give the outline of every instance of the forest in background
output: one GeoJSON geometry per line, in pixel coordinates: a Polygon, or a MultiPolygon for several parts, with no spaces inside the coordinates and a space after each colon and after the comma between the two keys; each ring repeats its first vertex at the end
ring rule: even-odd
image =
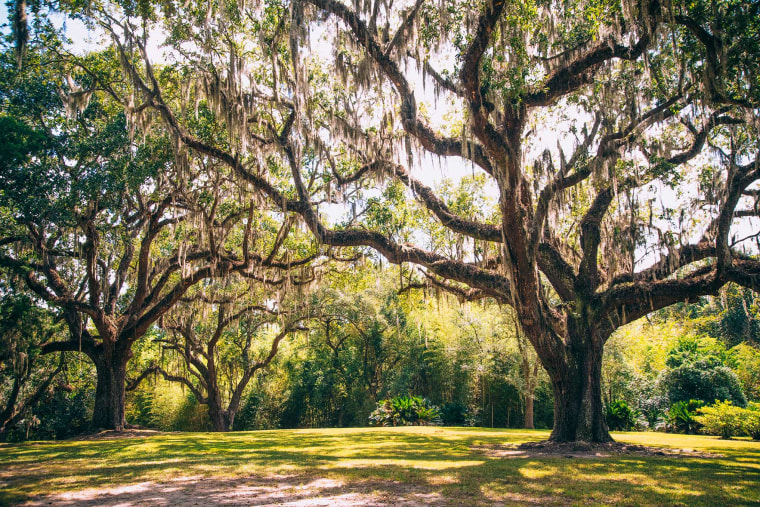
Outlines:
{"type": "MultiPolygon", "coordinates": [[[[257,372],[246,389],[231,430],[367,426],[379,400],[413,395],[424,397],[440,409],[440,425],[511,428],[552,428],[553,396],[545,373],[510,316],[491,302],[464,303],[442,292],[399,291],[399,269],[368,262],[361,271],[348,273],[335,269],[309,297],[330,317],[316,319],[284,340],[271,364],[257,372]],[[532,421],[524,412],[532,397],[532,421]]],[[[753,292],[729,285],[719,295],[652,314],[619,330],[607,346],[603,376],[603,395],[610,427],[619,430],[694,432],[695,428],[683,425],[671,408],[680,401],[698,400],[708,405],[726,399],[741,407],[760,400],[760,302],[753,292]],[[610,408],[623,402],[633,414],[623,417],[610,408]]],[[[127,423],[166,431],[213,431],[207,407],[184,381],[197,383],[168,326],[155,328],[136,346],[128,377],[127,423]]],[[[5,437],[11,440],[68,438],[90,430],[95,388],[95,371],[84,357],[69,352],[63,368],[5,437]]],[[[243,321],[226,329],[219,343],[217,360],[221,390],[227,403],[245,370],[239,344],[253,323],[243,321]]],[[[6,338],[24,322],[27,330],[37,325],[40,333],[49,324],[34,310],[6,297],[3,303],[2,332],[6,338]]],[[[259,358],[267,354],[278,327],[254,330],[252,353],[259,358]]],[[[219,315],[208,309],[193,316],[198,327],[214,327],[219,315]]],[[[58,357],[40,358],[39,374],[56,366],[58,357]]],[[[6,401],[14,373],[5,367],[2,371],[6,401]]]]}

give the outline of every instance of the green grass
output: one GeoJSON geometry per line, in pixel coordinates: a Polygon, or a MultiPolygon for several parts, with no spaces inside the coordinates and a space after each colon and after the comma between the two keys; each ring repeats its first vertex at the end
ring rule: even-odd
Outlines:
{"type": "Polygon", "coordinates": [[[344,489],[363,488],[386,500],[403,487],[413,487],[415,492],[442,503],[465,505],[496,502],[586,505],[604,503],[623,505],[737,505],[760,504],[760,443],[743,440],[724,441],[713,437],[638,433],[615,433],[617,441],[654,446],[685,448],[724,455],[718,458],[691,457],[687,458],[618,455],[602,458],[494,458],[471,446],[522,442],[547,438],[548,432],[459,428],[416,427],[412,428],[344,429],[245,432],[228,434],[166,434],[143,438],[100,441],[40,442],[0,446],[0,504],[18,503],[39,495],[192,476],[225,478],[287,476],[289,481],[304,483],[319,478],[338,481],[344,489]]]}

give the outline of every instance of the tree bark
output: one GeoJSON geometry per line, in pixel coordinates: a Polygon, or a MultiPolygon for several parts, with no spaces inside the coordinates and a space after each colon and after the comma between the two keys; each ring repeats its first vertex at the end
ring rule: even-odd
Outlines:
{"type": "Polygon", "coordinates": [[[534,393],[532,392],[526,393],[525,402],[524,425],[522,426],[526,429],[535,429],[534,420],[534,393]]]}
{"type": "Polygon", "coordinates": [[[106,341],[95,357],[91,356],[96,368],[97,380],[92,425],[94,429],[103,429],[121,431],[126,427],[125,410],[126,377],[127,363],[131,356],[131,344],[127,345],[121,343],[111,344],[106,341]]]}
{"type": "Polygon", "coordinates": [[[234,411],[231,418],[229,412],[223,408],[223,402],[216,378],[216,373],[211,369],[209,369],[209,377],[207,378],[208,386],[208,412],[212,425],[213,432],[227,432],[231,430],[234,417],[234,411]]]}
{"type": "Polygon", "coordinates": [[[212,431],[217,432],[227,432],[231,431],[234,420],[234,413],[232,417],[230,417],[227,411],[223,409],[221,405],[216,403],[212,403],[209,399],[208,412],[212,425],[212,431]]]}
{"type": "Polygon", "coordinates": [[[603,347],[599,339],[583,340],[571,335],[571,342],[564,366],[552,365],[546,368],[552,383],[554,398],[554,425],[549,441],[562,442],[580,441],[593,442],[612,442],[605,420],[602,400],[601,379],[603,347]]]}

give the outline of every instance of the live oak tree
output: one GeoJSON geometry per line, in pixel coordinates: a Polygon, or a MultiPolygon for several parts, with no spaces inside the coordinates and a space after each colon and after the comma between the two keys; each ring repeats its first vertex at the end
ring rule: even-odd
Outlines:
{"type": "MultiPolygon", "coordinates": [[[[289,253],[298,249],[299,241],[291,219],[279,225],[260,210],[251,218],[260,226],[260,236],[257,242],[264,254],[255,254],[258,260],[256,268],[199,286],[186,294],[181,300],[159,323],[165,334],[159,342],[164,351],[172,351],[171,357],[177,358],[183,367],[178,371],[172,371],[163,364],[154,365],[143,373],[141,377],[153,372],[159,373],[167,380],[180,383],[191,390],[200,404],[206,405],[214,431],[231,431],[247,385],[258,372],[267,367],[276,356],[281,341],[297,331],[306,330],[303,323],[311,317],[308,290],[319,274],[320,266],[316,266],[319,251],[298,259],[289,258],[289,253]],[[271,229],[267,239],[266,229],[271,229]]],[[[306,241],[307,251],[312,241],[301,232],[300,244],[306,241]]]]}
{"type": "Polygon", "coordinates": [[[757,290],[760,266],[750,240],[757,237],[758,159],[758,78],[760,14],[758,4],[731,0],[707,2],[612,1],[534,2],[487,1],[390,3],[378,1],[298,0],[287,2],[164,5],[139,11],[95,8],[87,13],[110,31],[120,51],[124,70],[139,92],[142,105],[154,109],[182,146],[227,165],[239,179],[287,213],[299,215],[321,244],[339,247],[371,247],[391,262],[415,264],[436,284],[469,299],[488,297],[515,308],[521,326],[551,379],[555,400],[554,441],[609,441],[599,388],[604,344],[615,329],[652,311],[717,290],[729,281],[757,290]],[[165,95],[144,44],[153,22],[164,28],[178,70],[230,135],[223,140],[202,139],[165,95]],[[419,245],[419,238],[401,222],[366,223],[366,211],[389,196],[372,188],[395,189],[400,183],[445,227],[462,238],[463,255],[454,256],[419,245]],[[490,180],[500,208],[495,223],[460,215],[414,174],[434,171],[438,159],[444,168],[462,163],[490,180]],[[324,203],[348,202],[346,221],[339,223],[324,214],[324,203]],[[447,125],[429,120],[433,108],[442,108],[447,125]]]}
{"type": "Polygon", "coordinates": [[[356,87],[390,83],[396,91],[398,122],[418,148],[439,156],[463,157],[494,179],[498,190],[501,223],[492,225],[453,214],[449,206],[398,166],[392,170],[446,227],[470,239],[476,249],[494,252],[482,259],[474,255],[466,262],[391,241],[389,236],[360,231],[331,231],[315,219],[309,223],[316,235],[329,244],[367,244],[393,261],[420,264],[433,276],[466,285],[468,297],[490,296],[515,307],[522,326],[552,380],[555,397],[554,440],[608,440],[600,397],[600,374],[603,345],[614,329],[659,307],[714,291],[729,280],[756,288],[759,264],[741,251],[741,234],[734,217],[756,215],[750,201],[759,175],[757,164],[757,43],[750,37],[757,25],[756,7],[732,4],[715,7],[625,3],[556,5],[509,4],[505,2],[428,9],[420,1],[404,14],[385,11],[385,19],[397,22],[393,30],[378,28],[384,6],[349,6],[328,0],[310,3],[339,22],[346,46],[353,48],[358,62],[346,79],[356,87]],[[416,62],[442,92],[463,103],[464,118],[458,138],[446,137],[429,126],[418,109],[414,85],[408,74],[416,62]],[[701,185],[692,184],[694,208],[676,212],[654,202],[658,191],[696,176],[701,177],[701,185]],[[553,121],[566,122],[569,135],[554,150],[532,153],[529,144],[553,121]],[[443,58],[434,45],[447,43],[425,29],[431,24],[452,41],[456,64],[447,72],[433,70],[431,62],[443,58]]]}
{"type": "Polygon", "coordinates": [[[214,161],[191,158],[160,129],[142,133],[144,139],[133,139],[134,125],[150,120],[134,110],[128,121],[123,111],[130,103],[129,87],[111,73],[115,53],[93,54],[76,61],[48,39],[39,48],[30,43],[23,66],[16,71],[8,51],[3,53],[3,135],[11,138],[3,153],[1,185],[2,224],[0,266],[23,281],[41,303],[55,312],[68,328],[68,338],[53,340],[40,346],[43,353],[74,351],[86,354],[97,368],[97,383],[92,425],[99,428],[123,429],[125,422],[124,406],[126,370],[133,344],[167,311],[183,297],[189,288],[203,280],[246,271],[281,259],[260,259],[247,250],[256,233],[251,218],[254,202],[239,198],[239,187],[230,187],[224,173],[214,170],[214,161]]]}
{"type": "Polygon", "coordinates": [[[205,320],[199,317],[200,312],[183,305],[178,307],[175,318],[168,318],[164,324],[169,334],[161,342],[163,350],[174,351],[184,367],[175,373],[163,365],[156,365],[150,370],[161,374],[165,380],[179,383],[189,388],[200,404],[207,405],[213,431],[231,431],[246,388],[256,373],[268,366],[276,356],[282,340],[297,331],[306,329],[300,323],[305,317],[298,318],[286,317],[278,320],[278,312],[265,306],[242,304],[236,306],[232,300],[217,300],[214,305],[216,309],[205,320]],[[265,342],[264,350],[260,350],[261,342],[265,342]]]}

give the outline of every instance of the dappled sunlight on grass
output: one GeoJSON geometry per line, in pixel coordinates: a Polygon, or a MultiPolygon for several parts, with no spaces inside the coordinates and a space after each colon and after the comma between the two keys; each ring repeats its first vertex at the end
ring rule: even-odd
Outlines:
{"type": "Polygon", "coordinates": [[[342,429],[244,432],[228,434],[209,433],[171,434],[120,440],[48,442],[0,446],[0,503],[13,503],[39,495],[151,483],[170,491],[167,481],[180,480],[184,490],[192,487],[190,477],[236,480],[271,480],[276,488],[282,481],[307,484],[324,479],[339,485],[330,490],[346,489],[392,499],[399,488],[409,490],[417,498],[461,504],[502,501],[507,502],[551,504],[583,503],[736,505],[760,502],[760,443],[744,440],[724,441],[712,437],[645,433],[617,433],[614,438],[623,442],[712,453],[709,457],[699,456],[670,457],[627,455],[588,458],[522,456],[509,458],[491,457],[477,446],[494,446],[546,439],[547,431],[520,431],[467,428],[414,427],[402,428],[342,429]]]}
{"type": "Polygon", "coordinates": [[[745,450],[757,453],[760,448],[760,442],[745,438],[738,438],[726,440],[713,436],[700,435],[666,434],[654,432],[619,432],[611,434],[618,441],[656,447],[663,447],[687,449],[698,449],[704,451],[712,451],[730,450],[740,451],[745,450]]]}
{"type": "Polygon", "coordinates": [[[342,468],[368,468],[396,466],[406,468],[411,468],[425,470],[433,470],[437,471],[483,465],[485,461],[474,461],[460,460],[452,461],[430,460],[419,460],[391,459],[374,458],[370,459],[343,461],[336,464],[332,464],[326,467],[331,469],[342,468]]]}

